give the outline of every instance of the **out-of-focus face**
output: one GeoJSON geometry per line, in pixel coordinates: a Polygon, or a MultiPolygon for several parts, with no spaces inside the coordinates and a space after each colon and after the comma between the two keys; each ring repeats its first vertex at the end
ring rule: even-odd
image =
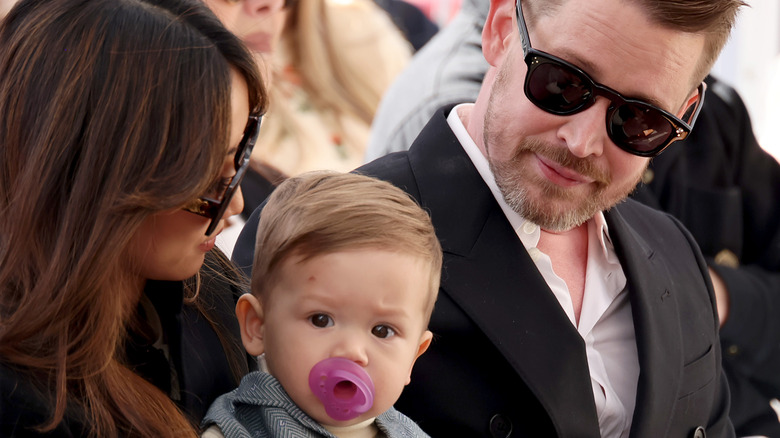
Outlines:
{"type": "Polygon", "coordinates": [[[425,326],[425,308],[430,295],[430,264],[416,256],[380,250],[366,249],[325,254],[302,262],[299,256],[288,257],[280,267],[278,282],[267,294],[262,305],[262,344],[269,370],[281,383],[294,402],[307,413],[322,424],[340,426],[355,424],[384,412],[393,405],[410,379],[412,367],[417,357],[425,351],[432,336],[425,326]],[[366,370],[375,385],[374,405],[367,413],[348,421],[336,421],[328,416],[323,405],[309,387],[308,379],[311,368],[320,361],[335,357],[347,358],[366,370]]]}
{"type": "MultiPolygon", "coordinates": [[[[209,236],[204,235],[211,220],[182,209],[177,209],[161,212],[148,217],[137,231],[128,249],[131,265],[142,279],[167,280],[182,280],[190,277],[198,271],[203,263],[206,253],[214,248],[216,236],[225,228],[227,218],[240,212],[243,208],[243,199],[240,189],[235,194],[215,231],[209,236]]],[[[228,179],[236,173],[234,158],[243,135],[249,115],[249,102],[246,81],[234,70],[233,74],[231,97],[232,112],[230,142],[226,151],[222,178],[228,179]]]]}
{"type": "Polygon", "coordinates": [[[285,0],[203,0],[206,4],[224,24],[226,28],[238,36],[255,55],[261,60],[260,65],[269,64],[269,59],[263,55],[272,55],[277,47],[282,33],[287,15],[287,11],[284,7],[285,0]]]}
{"type": "MultiPolygon", "coordinates": [[[[610,101],[600,96],[591,107],[575,115],[559,116],[544,112],[528,100],[523,91],[526,71],[517,25],[513,19],[510,29],[515,33],[494,49],[491,63],[498,69],[489,95],[482,94],[473,111],[482,122],[469,128],[469,132],[488,159],[504,197],[514,210],[545,229],[559,231],[570,229],[624,199],[635,187],[650,159],[629,154],[618,147],[608,137],[605,120],[610,101]]],[[[673,31],[649,23],[643,13],[634,3],[617,0],[567,1],[553,14],[538,17],[535,23],[529,23],[532,46],[580,67],[596,81],[615,89],[625,96],[643,99],[680,117],[691,97],[691,85],[696,63],[705,43],[702,36],[673,31]]],[[[514,15],[514,2],[503,2],[505,15],[514,15]]]]}
{"type": "Polygon", "coordinates": [[[0,19],[2,19],[10,10],[13,6],[18,0],[0,0],[0,19]]]}

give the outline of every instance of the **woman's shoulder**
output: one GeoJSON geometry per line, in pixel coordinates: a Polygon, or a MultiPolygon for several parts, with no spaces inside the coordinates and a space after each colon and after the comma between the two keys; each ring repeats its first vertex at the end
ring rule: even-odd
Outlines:
{"type": "Polygon", "coordinates": [[[7,364],[0,362],[0,437],[37,437],[71,437],[86,436],[82,423],[71,418],[67,418],[59,423],[52,431],[44,433],[37,431],[36,427],[44,425],[49,419],[52,412],[51,403],[48,398],[33,382],[32,378],[24,374],[7,364]]]}

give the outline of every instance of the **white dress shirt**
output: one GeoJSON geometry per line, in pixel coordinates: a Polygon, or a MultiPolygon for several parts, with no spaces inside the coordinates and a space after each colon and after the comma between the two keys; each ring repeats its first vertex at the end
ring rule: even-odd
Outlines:
{"type": "Polygon", "coordinates": [[[603,213],[599,212],[587,222],[588,232],[588,253],[584,294],[579,324],[577,324],[569,290],[565,282],[555,273],[549,256],[537,248],[540,236],[540,227],[524,219],[507,205],[497,185],[487,160],[469,135],[458,114],[459,109],[472,104],[464,104],[454,107],[448,118],[448,123],[493,195],[566,314],[584,340],[595,403],[602,437],[628,437],[635,405],[639,367],[635,334],[625,275],[613,247],[603,213]]]}

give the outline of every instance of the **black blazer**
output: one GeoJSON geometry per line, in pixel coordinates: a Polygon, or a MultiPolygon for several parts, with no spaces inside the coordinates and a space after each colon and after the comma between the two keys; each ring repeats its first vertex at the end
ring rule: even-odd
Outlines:
{"type": "MultiPolygon", "coordinates": [[[[475,436],[548,437],[600,437],[583,341],[547,286],[492,195],[445,121],[446,111],[439,111],[407,152],[392,153],[357,170],[390,181],[410,193],[430,214],[444,250],[442,285],[430,327],[436,336],[429,350],[416,362],[411,381],[396,406],[434,437],[475,436]]],[[[638,348],[640,374],[631,437],[692,437],[700,427],[711,437],[726,437],[735,435],[728,419],[729,395],[722,370],[717,318],[707,266],[690,234],[674,218],[629,200],[606,213],[610,234],[627,277],[638,348]]]]}

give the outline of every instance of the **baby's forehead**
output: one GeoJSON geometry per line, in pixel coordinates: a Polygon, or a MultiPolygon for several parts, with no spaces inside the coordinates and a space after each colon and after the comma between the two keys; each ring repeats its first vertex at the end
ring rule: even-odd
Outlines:
{"type": "MultiPolygon", "coordinates": [[[[400,256],[410,262],[397,267],[394,263],[381,264],[376,266],[379,274],[407,278],[415,271],[421,275],[420,281],[423,285],[424,295],[426,299],[437,292],[439,287],[433,287],[439,283],[433,281],[441,276],[440,268],[436,266],[434,257],[425,255],[412,251],[390,247],[364,246],[347,246],[342,248],[327,250],[313,250],[297,249],[292,251],[279,261],[268,273],[276,283],[290,279],[300,279],[302,275],[313,272],[317,272],[317,269],[312,269],[312,265],[323,266],[321,263],[325,260],[331,260],[340,255],[350,255],[370,259],[372,255],[383,255],[400,256]],[[419,267],[419,271],[415,268],[408,269],[410,265],[419,267]]],[[[353,266],[347,266],[342,268],[355,272],[359,272],[365,268],[362,264],[353,266]]]]}

